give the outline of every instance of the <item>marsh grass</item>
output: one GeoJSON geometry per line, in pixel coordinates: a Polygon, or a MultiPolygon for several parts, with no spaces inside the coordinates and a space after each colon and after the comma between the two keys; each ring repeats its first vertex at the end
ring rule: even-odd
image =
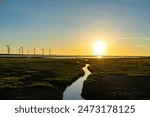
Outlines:
{"type": "Polygon", "coordinates": [[[93,59],[90,61],[90,65],[88,68],[92,73],[87,79],[84,83],[84,86],[82,92],[82,96],[86,99],[150,99],[150,59],[146,58],[104,58],[102,59],[93,59]]]}
{"type": "Polygon", "coordinates": [[[67,86],[71,84],[80,77],[84,75],[82,68],[84,65],[84,60],[70,59],[56,59],[36,58],[0,58],[0,99],[62,99],[63,97],[63,92],[67,86]],[[76,62],[79,61],[81,62],[76,62]]]}

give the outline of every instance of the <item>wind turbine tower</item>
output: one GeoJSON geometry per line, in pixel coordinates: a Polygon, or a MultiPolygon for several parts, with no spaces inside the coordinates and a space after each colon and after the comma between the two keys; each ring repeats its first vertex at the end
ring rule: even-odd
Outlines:
{"type": "Polygon", "coordinates": [[[21,53],[23,56],[23,45],[21,48],[21,53]]]}
{"type": "Polygon", "coordinates": [[[8,53],[9,55],[10,53],[10,45],[6,45],[8,53]]]}
{"type": "Polygon", "coordinates": [[[44,55],[44,49],[42,47],[42,55],[44,55]]]}
{"type": "Polygon", "coordinates": [[[36,53],[36,52],[35,48],[33,48],[34,52],[34,56],[36,53]]]}
{"type": "Polygon", "coordinates": [[[28,56],[30,53],[28,48],[28,50],[28,56]]]}
{"type": "Polygon", "coordinates": [[[51,49],[49,49],[49,55],[51,55],[51,49]]]}
{"type": "Polygon", "coordinates": [[[19,55],[21,52],[21,48],[17,49],[19,50],[19,55]]]}

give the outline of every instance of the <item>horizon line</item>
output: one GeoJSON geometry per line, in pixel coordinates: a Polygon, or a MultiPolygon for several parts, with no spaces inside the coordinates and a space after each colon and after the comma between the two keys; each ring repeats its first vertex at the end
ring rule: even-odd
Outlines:
{"type": "Polygon", "coordinates": [[[38,54],[0,54],[0,56],[16,56],[14,55],[19,56],[42,56],[40,57],[44,56],[57,57],[99,57],[97,56],[102,57],[150,57],[150,55],[67,55],[63,54],[65,55],[61,54],[50,54],[52,55],[44,54],[46,55],[38,54]]]}

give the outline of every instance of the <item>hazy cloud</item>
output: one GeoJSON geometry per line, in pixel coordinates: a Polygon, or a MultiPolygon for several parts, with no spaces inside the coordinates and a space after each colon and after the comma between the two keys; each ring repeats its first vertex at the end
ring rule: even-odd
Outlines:
{"type": "Polygon", "coordinates": [[[113,43],[115,41],[107,41],[107,43],[113,43]]]}
{"type": "Polygon", "coordinates": [[[150,37],[149,39],[143,39],[146,41],[150,41],[150,37]]]}
{"type": "Polygon", "coordinates": [[[138,39],[143,40],[150,40],[150,37],[114,37],[114,39],[121,40],[140,40],[138,39]]]}

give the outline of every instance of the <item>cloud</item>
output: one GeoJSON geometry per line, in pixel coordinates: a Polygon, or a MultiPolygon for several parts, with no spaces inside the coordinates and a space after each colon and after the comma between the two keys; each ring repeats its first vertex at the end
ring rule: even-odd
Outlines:
{"type": "Polygon", "coordinates": [[[149,41],[150,40],[150,36],[145,37],[147,36],[145,36],[141,37],[143,36],[139,37],[134,36],[136,37],[131,36],[133,37],[123,37],[119,36],[121,37],[114,37],[114,39],[119,40],[142,40],[149,41]]]}
{"type": "Polygon", "coordinates": [[[143,40],[147,41],[150,41],[150,38],[146,39],[143,40]]]}

